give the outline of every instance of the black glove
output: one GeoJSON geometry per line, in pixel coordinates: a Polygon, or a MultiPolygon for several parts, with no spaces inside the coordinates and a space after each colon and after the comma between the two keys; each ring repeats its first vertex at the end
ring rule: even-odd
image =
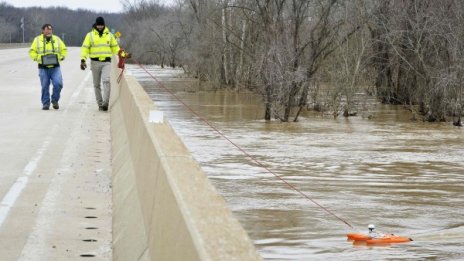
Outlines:
{"type": "Polygon", "coordinates": [[[81,62],[80,66],[81,70],[85,70],[87,67],[86,63],[84,59],[82,59],[81,62]]]}
{"type": "Polygon", "coordinates": [[[132,55],[130,54],[132,53],[126,52],[125,55],[125,57],[123,58],[130,59],[132,55]]]}

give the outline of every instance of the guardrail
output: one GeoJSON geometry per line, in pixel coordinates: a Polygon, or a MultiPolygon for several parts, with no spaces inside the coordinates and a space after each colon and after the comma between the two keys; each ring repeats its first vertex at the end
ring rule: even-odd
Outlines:
{"type": "Polygon", "coordinates": [[[120,71],[113,62],[111,99],[110,106],[112,149],[113,228],[113,260],[241,260],[261,260],[251,241],[220,195],[216,191],[168,122],[156,123],[149,122],[149,112],[157,110],[154,103],[132,76],[123,76],[119,84],[116,80],[120,71]]]}
{"type": "Polygon", "coordinates": [[[4,49],[19,48],[29,48],[31,45],[31,43],[0,43],[0,49],[4,49]]]}

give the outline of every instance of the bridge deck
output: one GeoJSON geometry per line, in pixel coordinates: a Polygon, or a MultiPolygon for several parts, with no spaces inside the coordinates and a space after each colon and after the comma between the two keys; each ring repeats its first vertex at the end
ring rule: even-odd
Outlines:
{"type": "Polygon", "coordinates": [[[81,259],[81,255],[95,255],[96,260],[111,260],[111,219],[112,213],[110,171],[111,173],[111,160],[109,114],[97,110],[90,71],[79,71],[79,48],[69,48],[68,58],[61,65],[64,82],[64,86],[59,110],[41,111],[40,88],[37,65],[30,60],[27,54],[28,48],[0,50],[0,68],[3,73],[0,82],[0,113],[1,117],[0,134],[0,254],[1,260],[64,260],[81,259]]]}

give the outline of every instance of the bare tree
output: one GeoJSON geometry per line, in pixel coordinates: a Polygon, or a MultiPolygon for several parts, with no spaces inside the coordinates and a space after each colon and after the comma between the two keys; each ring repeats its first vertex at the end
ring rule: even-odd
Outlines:
{"type": "Polygon", "coordinates": [[[343,1],[339,0],[194,0],[178,1],[176,8],[160,7],[157,1],[128,0],[130,8],[125,17],[128,25],[143,22],[141,32],[130,34],[134,44],[153,54],[139,56],[164,64],[167,59],[171,65],[180,64],[203,82],[209,82],[217,88],[249,89],[262,95],[264,106],[264,119],[269,120],[275,118],[285,122],[290,120],[297,121],[302,110],[308,107],[308,100],[311,96],[315,105],[327,104],[337,117],[340,110],[344,116],[356,115],[359,94],[377,95],[383,103],[401,104],[430,121],[443,121],[451,114],[460,119],[462,112],[462,89],[460,89],[462,51],[462,3],[457,0],[445,0],[438,2],[431,0],[392,1],[370,0],[343,1]]]}

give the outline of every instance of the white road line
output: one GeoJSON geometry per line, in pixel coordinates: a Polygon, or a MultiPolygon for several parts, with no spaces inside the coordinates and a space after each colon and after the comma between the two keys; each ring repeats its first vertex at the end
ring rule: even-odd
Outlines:
{"type": "MultiPolygon", "coordinates": [[[[0,227],[2,226],[8,215],[10,210],[13,206],[27,184],[30,176],[35,170],[43,155],[48,148],[50,144],[51,140],[59,126],[59,123],[55,123],[55,124],[49,134],[46,138],[41,147],[37,150],[36,155],[25,167],[23,171],[23,176],[17,178],[15,182],[10,188],[2,200],[0,204],[0,227]]],[[[79,94],[90,77],[90,71],[83,81],[79,85],[72,95],[66,110],[64,111],[63,115],[66,115],[70,106],[75,102],[79,94]]]]}

